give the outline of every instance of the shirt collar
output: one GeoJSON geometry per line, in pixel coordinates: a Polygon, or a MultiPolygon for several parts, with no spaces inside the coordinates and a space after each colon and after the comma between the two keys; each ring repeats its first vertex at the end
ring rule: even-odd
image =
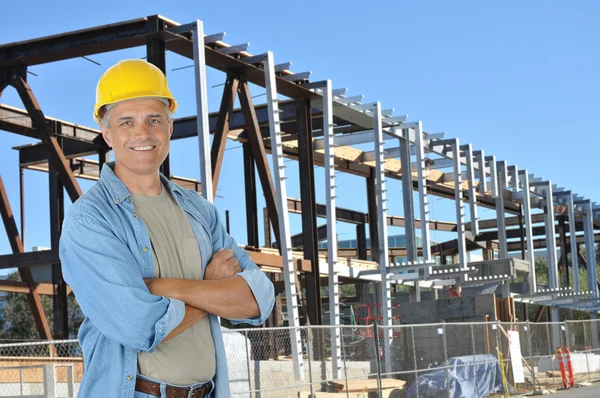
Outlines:
{"type": "MultiPolygon", "coordinates": [[[[100,181],[108,190],[114,203],[119,204],[123,202],[131,197],[131,193],[125,185],[115,173],[114,170],[115,161],[105,163],[102,168],[100,177],[100,181]]],[[[178,185],[172,182],[161,173],[159,173],[161,181],[171,194],[177,194],[179,197],[184,198],[183,189],[178,185]]]]}

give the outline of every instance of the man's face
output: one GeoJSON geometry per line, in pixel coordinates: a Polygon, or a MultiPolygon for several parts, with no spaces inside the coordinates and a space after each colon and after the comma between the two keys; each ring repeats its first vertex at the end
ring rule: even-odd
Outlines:
{"type": "Polygon", "coordinates": [[[168,155],[170,143],[170,136],[173,130],[172,120],[170,121],[167,109],[163,103],[158,100],[144,98],[125,101],[117,105],[109,111],[109,127],[102,125],[101,127],[103,136],[108,145],[113,148],[116,165],[125,168],[135,174],[155,174],[168,155]]]}

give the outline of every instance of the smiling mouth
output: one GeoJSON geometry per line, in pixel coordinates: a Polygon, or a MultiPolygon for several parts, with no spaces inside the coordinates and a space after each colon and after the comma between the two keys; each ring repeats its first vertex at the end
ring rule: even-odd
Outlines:
{"type": "Polygon", "coordinates": [[[131,148],[132,150],[141,152],[145,151],[149,151],[153,150],[156,146],[140,146],[138,147],[133,147],[131,148]]]}

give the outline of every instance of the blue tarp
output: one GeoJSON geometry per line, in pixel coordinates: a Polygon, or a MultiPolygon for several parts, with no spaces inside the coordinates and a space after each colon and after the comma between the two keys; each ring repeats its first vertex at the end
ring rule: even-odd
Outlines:
{"type": "Polygon", "coordinates": [[[501,373],[498,359],[493,355],[478,355],[474,356],[452,357],[442,368],[436,369],[426,374],[419,376],[417,382],[412,384],[407,393],[408,398],[434,397],[457,398],[485,397],[497,392],[503,392],[501,373]],[[417,392],[417,384],[418,382],[418,395],[417,392]]]}

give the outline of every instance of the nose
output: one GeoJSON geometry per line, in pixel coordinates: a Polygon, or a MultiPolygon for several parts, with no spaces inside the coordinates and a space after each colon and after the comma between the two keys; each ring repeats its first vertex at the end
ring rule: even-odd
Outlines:
{"type": "Polygon", "coordinates": [[[144,139],[149,137],[150,133],[148,129],[148,126],[145,125],[145,123],[138,123],[134,129],[133,136],[136,139],[144,139]]]}

